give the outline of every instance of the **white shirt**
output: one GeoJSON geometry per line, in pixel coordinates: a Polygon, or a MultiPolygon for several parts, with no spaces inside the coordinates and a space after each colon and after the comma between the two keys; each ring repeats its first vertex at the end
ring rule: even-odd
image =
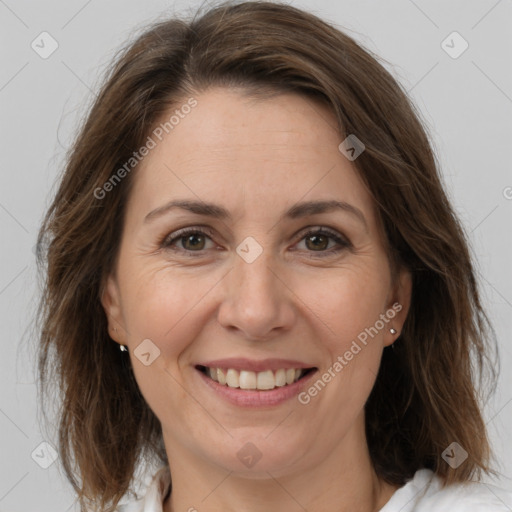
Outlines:
{"type": "MultiPolygon", "coordinates": [[[[390,499],[379,512],[512,512],[512,493],[488,484],[472,482],[464,484],[453,484],[441,490],[441,479],[430,470],[424,469],[417,471],[412,479],[394,493],[390,499]]],[[[169,469],[166,465],[157,471],[147,488],[145,496],[141,499],[118,506],[117,512],[162,512],[163,501],[168,492],[171,480],[169,469]]],[[[201,510],[208,510],[203,506],[201,510]]]]}

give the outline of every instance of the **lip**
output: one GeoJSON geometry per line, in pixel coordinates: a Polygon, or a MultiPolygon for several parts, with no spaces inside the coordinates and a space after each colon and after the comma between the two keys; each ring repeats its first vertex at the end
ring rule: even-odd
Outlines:
{"type": "MultiPolygon", "coordinates": [[[[263,391],[257,390],[242,390],[238,388],[230,388],[229,386],[223,385],[215,381],[196,368],[194,369],[205,384],[214,392],[223,399],[236,406],[249,408],[275,406],[281,404],[299,394],[304,388],[308,386],[312,377],[316,375],[318,371],[316,368],[302,378],[292,384],[281,387],[277,387],[272,390],[267,390],[263,391]]],[[[305,366],[297,366],[300,367],[309,368],[305,366]]]]}
{"type": "Polygon", "coordinates": [[[267,370],[276,371],[280,369],[288,369],[292,368],[305,369],[314,368],[314,365],[308,364],[293,360],[271,358],[257,361],[244,358],[224,358],[226,359],[221,359],[198,363],[196,366],[203,366],[212,368],[231,369],[229,368],[239,371],[245,370],[246,371],[261,372],[267,370]]]}

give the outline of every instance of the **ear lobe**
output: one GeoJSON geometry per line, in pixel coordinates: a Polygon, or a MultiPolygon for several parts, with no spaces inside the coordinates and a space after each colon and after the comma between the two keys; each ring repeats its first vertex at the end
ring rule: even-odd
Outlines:
{"type": "Polygon", "coordinates": [[[393,344],[400,335],[401,333],[410,308],[412,293],[412,276],[410,271],[406,269],[402,269],[399,273],[393,291],[391,303],[387,307],[395,312],[395,316],[390,320],[388,324],[384,342],[385,346],[393,344]],[[395,335],[388,329],[392,329],[396,330],[395,335]]]}
{"type": "Polygon", "coordinates": [[[121,305],[119,288],[113,275],[110,273],[105,282],[102,291],[100,300],[108,320],[108,328],[110,337],[114,340],[121,344],[123,344],[125,332],[121,305]]]}

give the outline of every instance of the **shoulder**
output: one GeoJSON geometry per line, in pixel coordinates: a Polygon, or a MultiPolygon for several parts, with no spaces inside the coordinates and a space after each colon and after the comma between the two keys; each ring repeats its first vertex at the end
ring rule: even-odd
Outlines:
{"type": "Polygon", "coordinates": [[[380,512],[437,512],[512,512],[512,493],[486,483],[470,482],[450,485],[443,488],[441,479],[430,470],[423,469],[416,472],[413,479],[395,493],[387,504],[382,508],[380,512]]]}
{"type": "Polygon", "coordinates": [[[146,482],[145,487],[141,491],[142,497],[130,501],[126,501],[118,505],[114,512],[162,512],[163,502],[168,491],[169,491],[171,483],[170,471],[168,466],[163,466],[158,469],[150,479],[146,482]]]}
{"type": "Polygon", "coordinates": [[[437,490],[426,496],[418,502],[417,512],[425,512],[434,510],[441,512],[465,512],[469,510],[473,512],[508,512],[512,511],[512,493],[503,490],[489,484],[470,482],[465,484],[456,484],[437,490]]]}

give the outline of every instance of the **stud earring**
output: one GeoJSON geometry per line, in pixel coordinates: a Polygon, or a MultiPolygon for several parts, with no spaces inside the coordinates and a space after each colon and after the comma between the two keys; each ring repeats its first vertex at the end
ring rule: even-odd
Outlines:
{"type": "MultiPolygon", "coordinates": [[[[123,352],[127,352],[128,350],[126,345],[122,345],[121,343],[120,348],[120,350],[123,352]]],[[[118,330],[117,327],[114,327],[114,330],[117,335],[118,330]]]]}
{"type": "Polygon", "coordinates": [[[397,333],[396,329],[392,328],[390,328],[390,333],[394,335],[395,334],[397,333]]]}

